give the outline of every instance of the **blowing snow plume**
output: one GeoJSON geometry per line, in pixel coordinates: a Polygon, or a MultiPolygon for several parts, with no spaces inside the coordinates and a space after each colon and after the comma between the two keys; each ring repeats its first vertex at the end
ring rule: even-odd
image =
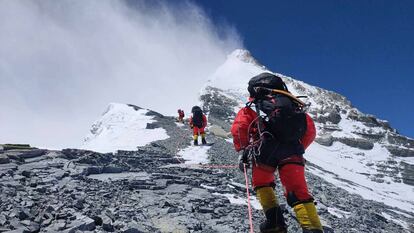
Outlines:
{"type": "Polygon", "coordinates": [[[167,114],[175,114],[176,108],[190,108],[192,104],[197,103],[197,94],[209,75],[223,62],[230,51],[240,46],[239,38],[231,27],[213,25],[198,6],[188,2],[173,6],[166,2],[144,1],[47,1],[0,1],[0,132],[0,143],[30,143],[36,146],[54,148],[77,147],[90,125],[110,102],[131,103],[167,114]]]}

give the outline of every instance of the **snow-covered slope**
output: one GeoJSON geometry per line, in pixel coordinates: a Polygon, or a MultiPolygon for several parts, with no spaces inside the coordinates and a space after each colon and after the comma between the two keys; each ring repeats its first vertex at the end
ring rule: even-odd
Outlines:
{"type": "MultiPolygon", "coordinates": [[[[410,212],[414,212],[414,140],[400,135],[387,122],[361,112],[357,109],[344,97],[336,93],[316,87],[280,74],[283,78],[291,92],[296,95],[304,95],[308,96],[307,102],[311,103],[308,113],[315,119],[318,131],[316,142],[310,147],[305,156],[310,163],[309,171],[333,184],[343,188],[349,192],[359,194],[364,198],[377,201],[410,212]]],[[[247,101],[247,83],[250,78],[265,71],[271,72],[261,65],[245,50],[237,50],[228,56],[227,61],[217,69],[201,93],[204,110],[209,113],[210,122],[227,130],[235,114],[247,101]]]]}
{"type": "Polygon", "coordinates": [[[116,103],[111,103],[103,114],[101,118],[96,121],[92,126],[90,132],[86,137],[83,144],[82,149],[91,150],[104,153],[110,152],[114,152],[118,150],[136,150],[138,146],[143,146],[155,140],[162,140],[168,138],[165,129],[159,128],[148,127],[148,124],[154,123],[153,116],[148,115],[148,110],[129,105],[116,103]]]}

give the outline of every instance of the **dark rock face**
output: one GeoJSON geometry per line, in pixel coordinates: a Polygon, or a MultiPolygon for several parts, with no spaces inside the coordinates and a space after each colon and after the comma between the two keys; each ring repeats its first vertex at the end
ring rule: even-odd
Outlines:
{"type": "Polygon", "coordinates": [[[371,127],[379,127],[383,126],[375,117],[371,115],[363,114],[357,112],[353,110],[351,110],[348,115],[349,120],[350,119],[364,123],[366,126],[371,127]]]}
{"type": "Polygon", "coordinates": [[[386,146],[387,150],[393,155],[399,157],[414,157],[414,150],[410,149],[408,149],[392,146],[386,146]]]}
{"type": "Polygon", "coordinates": [[[414,139],[408,138],[404,136],[392,133],[390,134],[388,134],[388,138],[387,138],[389,143],[396,145],[402,146],[410,148],[414,148],[414,139]]]}
{"type": "Polygon", "coordinates": [[[156,123],[147,123],[146,128],[147,129],[151,129],[160,128],[160,125],[159,124],[155,122],[156,123]]]}
{"type": "Polygon", "coordinates": [[[137,111],[143,108],[140,107],[132,104],[128,104],[128,106],[133,108],[133,109],[137,111]]]}
{"type": "Polygon", "coordinates": [[[315,121],[320,123],[324,123],[324,124],[329,122],[333,124],[338,124],[341,120],[342,119],[340,113],[339,115],[339,110],[335,109],[331,109],[327,111],[329,113],[327,114],[321,115],[317,115],[317,118],[316,116],[315,121]]]}
{"type": "Polygon", "coordinates": [[[149,110],[151,111],[149,111],[144,115],[151,116],[155,116],[159,118],[163,118],[165,117],[161,114],[157,112],[153,111],[149,110]]]}
{"type": "Polygon", "coordinates": [[[369,141],[364,139],[352,138],[337,138],[336,140],[345,144],[349,146],[365,150],[371,150],[374,146],[374,144],[373,143],[369,141]]]}
{"type": "Polygon", "coordinates": [[[402,179],[405,184],[413,185],[414,187],[414,165],[402,162],[404,163],[400,164],[403,166],[402,179]]]}
{"type": "Polygon", "coordinates": [[[234,100],[229,98],[221,93],[218,88],[210,87],[206,87],[206,93],[201,96],[200,99],[203,103],[203,111],[209,115],[209,120],[212,124],[217,125],[221,127],[225,130],[229,131],[230,123],[232,119],[234,119],[235,114],[233,110],[234,107],[238,106],[238,103],[234,100]]]}

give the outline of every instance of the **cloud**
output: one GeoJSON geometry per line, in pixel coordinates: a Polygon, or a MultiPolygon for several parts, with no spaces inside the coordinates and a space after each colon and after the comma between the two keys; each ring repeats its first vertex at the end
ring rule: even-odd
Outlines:
{"type": "Polygon", "coordinates": [[[227,54],[236,48],[242,47],[238,34],[230,25],[214,25],[198,6],[190,2],[172,3],[157,1],[78,1],[62,0],[17,1],[0,1],[0,143],[29,143],[43,147],[61,148],[78,146],[93,121],[97,118],[110,102],[131,103],[167,114],[174,114],[177,108],[189,108],[198,102],[197,95],[207,78],[225,59],[227,54]]]}

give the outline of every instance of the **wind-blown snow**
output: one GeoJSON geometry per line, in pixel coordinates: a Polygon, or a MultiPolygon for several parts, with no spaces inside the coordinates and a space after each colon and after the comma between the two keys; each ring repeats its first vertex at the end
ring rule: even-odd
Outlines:
{"type": "MultiPolygon", "coordinates": [[[[215,87],[235,93],[246,93],[246,85],[249,79],[254,76],[263,72],[266,71],[265,67],[259,66],[255,62],[248,51],[239,49],[237,49],[227,57],[227,60],[211,75],[207,85],[215,87]]],[[[246,101],[243,98],[242,101],[246,101]]]]}
{"type": "Polygon", "coordinates": [[[146,114],[149,110],[141,109],[135,110],[134,108],[124,104],[111,103],[106,111],[100,119],[93,124],[90,134],[85,139],[82,149],[86,149],[104,153],[110,152],[114,152],[118,150],[136,150],[138,146],[143,146],[153,141],[166,139],[169,137],[164,128],[146,129],[147,123],[153,123],[154,121],[152,116],[147,116],[146,114]]]}
{"type": "Polygon", "coordinates": [[[234,49],[242,46],[238,35],[233,27],[224,23],[214,24],[199,6],[192,1],[169,1],[89,0],[85,1],[55,0],[8,0],[0,2],[0,104],[1,108],[0,121],[0,143],[29,143],[34,146],[57,149],[80,146],[81,140],[96,115],[110,102],[132,103],[167,115],[175,115],[178,108],[190,109],[197,102],[198,92],[210,75],[226,59],[226,55],[234,49]]]}

